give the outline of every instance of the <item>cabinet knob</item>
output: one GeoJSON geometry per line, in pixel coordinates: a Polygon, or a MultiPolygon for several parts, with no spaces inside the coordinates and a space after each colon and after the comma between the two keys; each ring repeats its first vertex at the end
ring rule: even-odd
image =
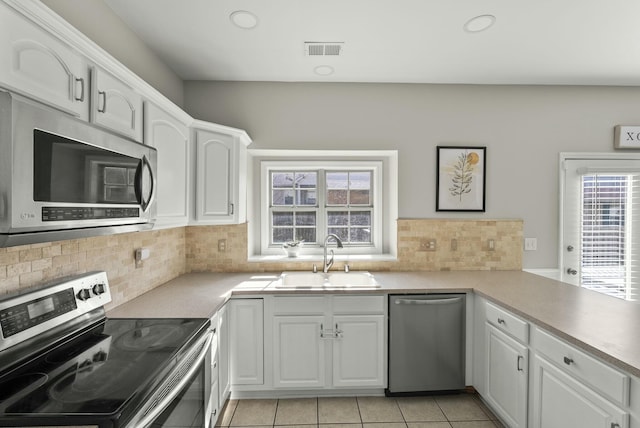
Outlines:
{"type": "Polygon", "coordinates": [[[577,270],[572,268],[568,268],[566,271],[567,273],[571,275],[575,275],[577,274],[577,270]]]}
{"type": "Polygon", "coordinates": [[[566,365],[570,365],[575,362],[574,361],[574,360],[570,358],[565,356],[563,359],[563,360],[566,365]]]}
{"type": "Polygon", "coordinates": [[[506,324],[505,320],[501,318],[498,318],[497,320],[498,324],[506,324]]]}

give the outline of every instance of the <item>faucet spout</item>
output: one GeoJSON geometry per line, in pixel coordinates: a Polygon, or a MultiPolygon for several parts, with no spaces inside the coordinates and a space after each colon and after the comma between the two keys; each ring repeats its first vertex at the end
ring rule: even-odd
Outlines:
{"type": "Polygon", "coordinates": [[[328,243],[330,239],[334,239],[336,242],[337,248],[343,248],[343,244],[341,240],[337,235],[333,234],[329,234],[325,237],[324,244],[324,250],[323,269],[323,273],[327,273],[332,266],[334,262],[334,252],[335,251],[331,250],[331,256],[329,260],[327,260],[327,249],[328,243]]]}

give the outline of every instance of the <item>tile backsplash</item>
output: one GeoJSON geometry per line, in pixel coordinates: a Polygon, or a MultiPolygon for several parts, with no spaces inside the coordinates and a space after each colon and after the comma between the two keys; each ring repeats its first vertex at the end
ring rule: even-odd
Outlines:
{"type": "Polygon", "coordinates": [[[185,254],[185,228],[171,229],[97,237],[5,248],[0,248],[0,294],[51,281],[61,277],[97,270],[103,270],[107,272],[112,292],[112,301],[107,308],[117,306],[178,276],[186,271],[185,254]],[[151,257],[143,262],[141,267],[136,268],[134,258],[135,249],[142,247],[149,248],[151,257]]]}
{"type": "MultiPolygon", "coordinates": [[[[398,241],[398,261],[362,261],[358,260],[349,262],[353,269],[376,271],[425,271],[448,270],[522,270],[522,255],[523,221],[518,220],[399,219],[397,223],[398,241]],[[426,240],[435,240],[435,251],[425,251],[421,244],[426,240]],[[489,240],[493,240],[493,249],[489,248],[489,240]]],[[[285,261],[247,262],[247,224],[234,225],[186,227],[187,246],[186,253],[188,271],[253,272],[309,269],[313,261],[306,263],[285,261]],[[226,250],[222,252],[218,251],[218,242],[221,238],[226,240],[226,250]]],[[[334,270],[342,268],[343,263],[336,262],[334,270]]]]}
{"type": "MultiPolygon", "coordinates": [[[[282,260],[266,262],[247,262],[247,224],[218,226],[196,226],[107,236],[6,248],[0,248],[0,295],[5,293],[67,276],[94,270],[106,270],[111,285],[113,298],[107,309],[120,305],[186,272],[254,272],[310,269],[311,264],[282,260]],[[135,265],[134,250],[142,247],[149,248],[151,256],[138,269],[135,265]],[[218,239],[226,239],[226,251],[218,251],[218,239]]],[[[388,271],[481,270],[520,270],[522,266],[523,221],[516,220],[401,219],[397,222],[398,242],[398,259],[394,261],[349,261],[350,266],[355,270],[388,271]],[[422,244],[426,240],[435,240],[435,251],[426,251],[422,244]],[[489,240],[493,240],[493,249],[489,248],[489,240]]],[[[334,269],[341,269],[344,262],[336,262],[334,269]]]]}

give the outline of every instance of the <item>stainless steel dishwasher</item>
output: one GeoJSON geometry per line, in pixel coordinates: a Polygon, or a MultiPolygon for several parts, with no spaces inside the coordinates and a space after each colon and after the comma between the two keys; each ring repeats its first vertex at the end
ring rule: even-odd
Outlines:
{"type": "Polygon", "coordinates": [[[387,395],[411,395],[423,393],[462,390],[465,386],[465,294],[441,294],[399,295],[390,294],[389,299],[389,342],[388,387],[385,391],[387,395]]]}

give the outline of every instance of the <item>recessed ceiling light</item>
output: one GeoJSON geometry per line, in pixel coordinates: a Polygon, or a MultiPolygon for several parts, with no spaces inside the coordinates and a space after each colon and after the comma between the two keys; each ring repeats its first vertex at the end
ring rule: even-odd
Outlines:
{"type": "Polygon", "coordinates": [[[334,69],[333,67],[326,65],[321,65],[314,68],[314,72],[318,75],[323,76],[327,76],[333,74],[335,70],[334,69]]]}
{"type": "Polygon", "coordinates": [[[470,19],[465,23],[463,28],[466,32],[473,33],[481,32],[486,30],[490,28],[495,23],[496,19],[495,15],[486,14],[484,15],[480,15],[470,19]]]}
{"type": "Polygon", "coordinates": [[[244,29],[251,29],[256,27],[258,23],[258,19],[257,16],[250,12],[241,10],[239,10],[232,13],[229,18],[232,23],[238,27],[244,29]]]}

